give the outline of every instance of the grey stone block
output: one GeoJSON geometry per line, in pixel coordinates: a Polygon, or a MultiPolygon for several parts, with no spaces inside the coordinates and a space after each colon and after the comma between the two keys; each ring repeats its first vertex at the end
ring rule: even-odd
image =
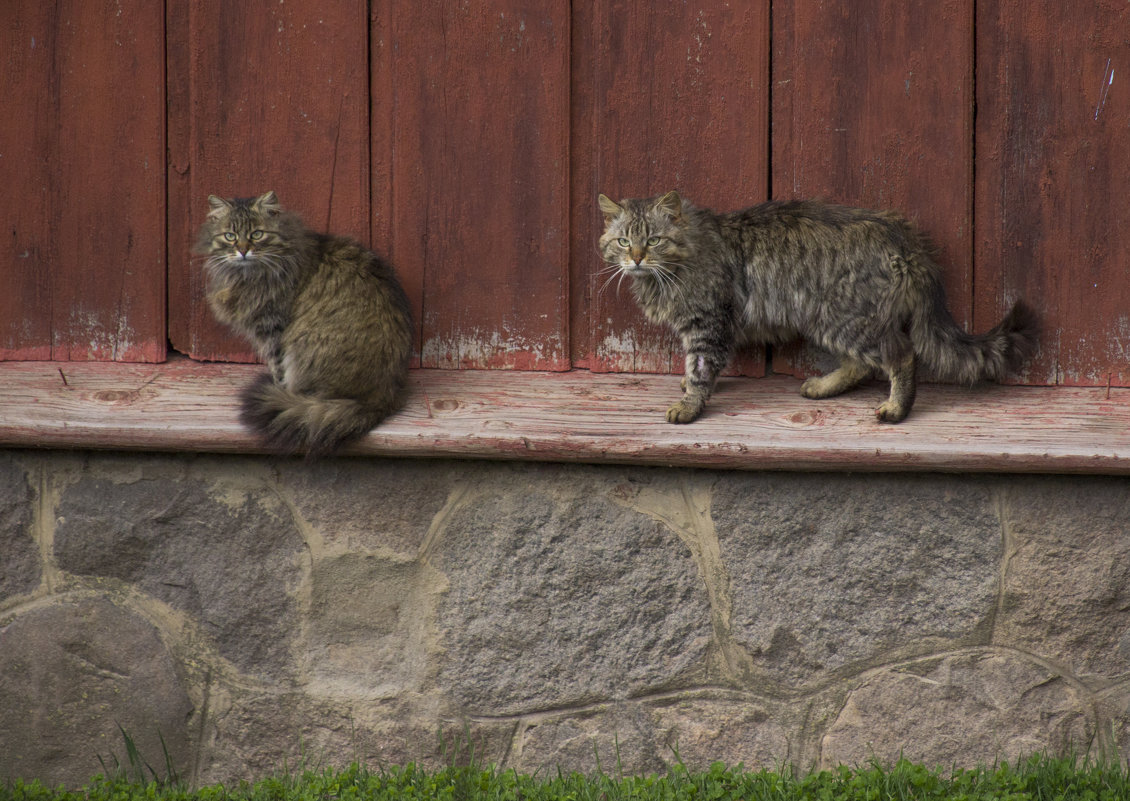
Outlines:
{"type": "Polygon", "coordinates": [[[765,705],[736,695],[728,697],[705,697],[667,698],[609,704],[535,717],[520,728],[513,767],[522,771],[554,776],[559,769],[564,772],[623,774],[663,773],[679,762],[692,771],[705,770],[718,760],[734,767],[740,763],[748,767],[777,766],[789,760],[789,738],[779,722],[765,705]]]}
{"type": "Polygon", "coordinates": [[[1079,753],[1087,752],[1096,731],[1088,703],[1070,683],[1047,668],[1015,653],[982,650],[916,662],[875,673],[849,694],[845,705],[823,739],[822,763],[826,768],[839,764],[866,765],[873,757],[888,765],[901,757],[939,767],[987,765],[1040,752],[1063,753],[1072,747],[1079,753]]]}
{"type": "Polygon", "coordinates": [[[448,716],[431,700],[408,693],[396,698],[374,700],[358,695],[350,697],[319,696],[304,692],[265,693],[244,691],[212,722],[213,737],[203,760],[203,773],[209,782],[233,783],[279,773],[344,767],[354,761],[374,769],[413,762],[428,770],[469,762],[473,755],[480,764],[499,763],[505,757],[514,724],[469,722],[448,716]]]}
{"type": "Polygon", "coordinates": [[[946,767],[1094,743],[1098,754],[1130,749],[1130,480],[1097,478],[807,475],[464,462],[334,459],[325,462],[115,454],[0,458],[0,768],[11,774],[84,783],[120,744],[119,719],[151,760],[161,761],[158,729],[199,782],[236,781],[304,767],[417,763],[432,767],[478,759],[526,770],[661,772],[678,756],[689,766],[859,763],[904,755],[946,767]],[[47,495],[36,496],[40,469],[47,495]]]}
{"type": "Polygon", "coordinates": [[[162,776],[166,775],[162,737],[178,773],[186,777],[190,768],[189,715],[193,710],[176,667],[154,627],[138,615],[103,599],[71,600],[60,597],[48,605],[27,610],[0,628],[0,783],[17,777],[37,778],[50,787],[60,783],[77,788],[102,771],[99,756],[112,768],[115,754],[121,763],[128,764],[119,725],[135,742],[141,754],[162,776]]]}
{"type": "Polygon", "coordinates": [[[693,697],[648,702],[647,706],[651,719],[649,729],[659,740],[659,755],[670,765],[680,762],[693,771],[707,770],[715,762],[722,762],[729,766],[744,765],[747,769],[775,768],[793,761],[795,757],[789,735],[782,721],[781,710],[757,700],[737,695],[714,698],[693,697]]]}
{"type": "Polygon", "coordinates": [[[208,782],[230,784],[282,773],[296,774],[308,769],[337,768],[351,763],[357,756],[350,702],[346,700],[313,697],[301,691],[268,692],[245,689],[234,693],[231,702],[214,714],[208,726],[210,736],[201,761],[201,770],[208,782]]]}
{"type": "Polygon", "coordinates": [[[630,697],[686,682],[700,673],[712,639],[708,599],[687,547],[664,525],[611,501],[603,494],[611,485],[598,473],[581,468],[552,472],[534,468],[500,475],[452,513],[433,560],[451,585],[436,614],[442,649],[439,686],[472,713],[506,714],[630,697]]]}
{"type": "Polygon", "coordinates": [[[306,673],[322,687],[383,698],[420,689],[427,673],[434,621],[434,596],[442,586],[442,577],[422,562],[394,562],[368,554],[352,553],[319,560],[312,572],[306,673]]]}
{"type": "Polygon", "coordinates": [[[1096,754],[1109,757],[1120,757],[1125,761],[1126,755],[1130,753],[1130,678],[1113,685],[1100,694],[1097,706],[1102,716],[1099,733],[1106,753],[1096,754]]]}
{"type": "Polygon", "coordinates": [[[712,514],[724,561],[733,580],[733,639],[752,654],[753,664],[786,685],[797,687],[824,680],[830,672],[862,664],[928,639],[959,643],[986,637],[998,587],[1002,534],[990,493],[982,480],[945,477],[736,474],[721,474],[715,483],[712,514]]]}
{"type": "Polygon", "coordinates": [[[1006,498],[1006,520],[1011,548],[1007,561],[1003,602],[994,634],[996,642],[1020,648],[1065,665],[1080,676],[1096,675],[1111,678],[1130,673],[1130,478],[1058,478],[1032,477],[1022,481],[1011,481],[1006,498]]]}
{"type": "Polygon", "coordinates": [[[0,454],[0,602],[10,597],[33,592],[41,581],[42,571],[38,548],[33,536],[32,527],[34,494],[22,467],[9,456],[0,454]]]}
{"type": "Polygon", "coordinates": [[[268,492],[253,494],[238,490],[225,491],[190,475],[117,482],[88,475],[65,489],[57,508],[55,555],[59,567],[74,574],[121,579],[193,617],[207,634],[214,638],[220,653],[246,672],[275,678],[292,674],[292,645],[297,627],[296,610],[291,593],[303,577],[298,557],[304,550],[303,541],[286,510],[268,492]]]}
{"type": "Polygon", "coordinates": [[[614,776],[663,772],[666,766],[660,755],[647,713],[636,703],[615,703],[576,711],[566,714],[540,717],[520,733],[520,752],[513,766],[522,772],[554,777],[559,772],[591,775],[602,773],[614,776]]]}
{"type": "Polygon", "coordinates": [[[315,463],[287,462],[280,467],[281,486],[292,498],[296,509],[320,536],[328,551],[388,551],[407,556],[415,556],[422,544],[434,517],[445,504],[459,473],[448,462],[423,462],[407,460],[335,459],[315,463]]]}

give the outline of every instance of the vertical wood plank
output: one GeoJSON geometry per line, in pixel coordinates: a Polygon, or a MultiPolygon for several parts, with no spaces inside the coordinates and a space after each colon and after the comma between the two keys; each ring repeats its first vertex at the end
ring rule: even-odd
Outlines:
{"type": "MultiPolygon", "coordinates": [[[[396,88],[394,67],[397,48],[393,28],[393,3],[370,3],[369,18],[370,83],[369,87],[370,207],[370,228],[373,247],[391,258],[393,254],[392,188],[394,151],[393,147],[396,111],[396,88]]],[[[412,366],[419,367],[419,326],[422,292],[422,275],[412,265],[396,264],[397,272],[412,304],[414,328],[414,353],[412,366]]]]}
{"type": "Polygon", "coordinates": [[[397,271],[412,307],[414,352],[411,366],[419,367],[422,344],[420,320],[423,314],[424,272],[422,261],[412,258],[399,258],[395,249],[393,191],[397,151],[395,147],[398,113],[397,58],[404,43],[398,41],[395,26],[396,10],[392,3],[372,3],[370,9],[370,150],[371,224],[373,245],[396,261],[397,271]]]}
{"type": "Polygon", "coordinates": [[[480,5],[427,0],[398,6],[374,19],[374,40],[381,49],[374,61],[374,132],[378,133],[378,118],[391,120],[391,129],[373,144],[391,155],[391,176],[374,175],[374,209],[389,216],[392,253],[418,311],[424,367],[561,370],[570,368],[568,331],[569,3],[502,0],[480,5]],[[387,185],[388,200],[378,197],[387,185]]]}
{"type": "MultiPolygon", "coordinates": [[[[617,293],[614,281],[602,290],[607,277],[595,245],[604,224],[595,202],[598,192],[614,198],[651,196],[676,188],[692,202],[721,211],[748,206],[766,199],[768,188],[768,112],[769,0],[741,4],[707,0],[676,4],[652,4],[636,0],[600,0],[574,22],[584,39],[578,39],[575,71],[574,163],[582,174],[574,176],[573,222],[574,280],[585,292],[576,302],[584,304],[589,317],[588,353],[574,353],[578,363],[600,371],[682,372],[683,349],[669,331],[648,323],[636,306],[626,285],[617,293]]],[[[762,375],[764,358],[760,349],[740,362],[742,373],[762,375]]]]}
{"type": "MultiPolygon", "coordinates": [[[[921,225],[937,244],[949,307],[958,323],[967,327],[972,319],[973,0],[942,0],[924,7],[891,0],[860,4],[846,0],[800,0],[774,6],[773,193],[777,198],[815,197],[863,207],[895,208],[921,225]]],[[[806,348],[775,348],[774,370],[802,375],[816,373],[820,356],[806,348]]]]}
{"type": "Polygon", "coordinates": [[[163,15],[160,5],[123,0],[112,13],[98,6],[76,2],[43,3],[32,0],[11,0],[0,5],[0,50],[3,54],[6,118],[0,128],[0,172],[5,180],[0,206],[7,244],[0,259],[0,359],[160,361],[165,358],[164,278],[165,268],[163,15]]]}
{"type": "Polygon", "coordinates": [[[1041,314],[1041,352],[1022,376],[1025,383],[1088,385],[1130,385],[1130,206],[1123,199],[1130,182],[1130,13],[1125,3],[1105,2],[1066,3],[992,0],[978,4],[978,100],[976,208],[977,287],[975,317],[978,327],[990,326],[1016,298],[1026,299],[1041,314]]]}
{"type": "Polygon", "coordinates": [[[170,260],[169,291],[170,339],[176,349],[201,359],[254,361],[250,346],[214,321],[204,299],[204,280],[201,261],[190,257],[196,233],[207,212],[207,195],[253,196],[273,188],[283,205],[300,213],[312,228],[370,241],[369,200],[368,8],[364,0],[328,4],[307,0],[259,5],[222,3],[217,0],[168,0],[168,42],[170,169],[170,260]]]}

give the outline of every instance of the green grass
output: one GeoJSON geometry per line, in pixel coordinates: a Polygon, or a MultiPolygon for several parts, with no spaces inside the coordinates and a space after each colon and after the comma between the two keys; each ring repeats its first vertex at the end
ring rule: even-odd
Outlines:
{"type": "Polygon", "coordinates": [[[81,790],[48,789],[37,782],[0,785],[0,801],[802,801],[934,801],[1130,801],[1130,770],[1122,764],[1100,764],[1087,760],[1035,757],[1017,763],[942,772],[903,760],[888,769],[879,765],[795,775],[788,771],[748,771],[716,763],[707,771],[693,773],[678,765],[663,775],[613,777],[603,773],[588,777],[577,774],[538,777],[483,766],[451,767],[428,772],[412,765],[371,770],[355,765],[343,770],[308,771],[298,775],[280,775],[257,782],[228,787],[217,785],[188,790],[182,782],[153,776],[147,782],[130,775],[135,764],[109,778],[97,777],[81,790]]]}

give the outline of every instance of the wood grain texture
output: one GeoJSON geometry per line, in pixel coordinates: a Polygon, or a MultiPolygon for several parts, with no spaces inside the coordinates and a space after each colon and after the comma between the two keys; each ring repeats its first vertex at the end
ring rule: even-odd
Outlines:
{"type": "Polygon", "coordinates": [[[563,0],[548,3],[508,0],[482,5],[427,0],[373,11],[373,90],[374,162],[391,166],[373,174],[374,232],[389,238],[389,248],[417,312],[422,363],[430,367],[564,370],[570,368],[568,335],[569,4],[563,0]]]}
{"type": "MultiPolygon", "coordinates": [[[[962,471],[1130,474],[1130,389],[922,386],[912,416],[898,426],[875,423],[872,411],[886,393],[876,384],[825,402],[799,398],[799,381],[786,377],[724,379],[703,418],[687,427],[665,423],[664,409],[680,392],[673,376],[602,374],[583,371],[540,373],[413,370],[407,406],[348,451],[353,455],[475,458],[686,466],[753,470],[962,471]]],[[[259,453],[259,443],[237,423],[237,393],[262,367],[206,364],[180,359],[158,366],[91,363],[12,362],[0,364],[0,446],[27,448],[74,448],[259,453]]]]}
{"type": "Polygon", "coordinates": [[[73,2],[44,3],[33,0],[9,0],[0,5],[0,50],[3,54],[5,119],[0,128],[0,173],[5,178],[0,200],[6,246],[0,259],[0,359],[72,359],[158,361],[165,357],[164,143],[163,12],[161,4],[122,0],[113,14],[96,5],[73,2]]]}
{"type": "Polygon", "coordinates": [[[978,101],[976,202],[977,326],[987,326],[1016,298],[1028,299],[1042,317],[1041,352],[1020,378],[1027,384],[1130,385],[1130,206],[1122,199],[1130,182],[1130,37],[1130,10],[1125,3],[1106,2],[1066,3],[994,0],[978,4],[978,101]]]}
{"type": "Polygon", "coordinates": [[[363,0],[333,3],[299,0],[264,5],[223,3],[218,0],[170,0],[168,7],[169,151],[171,162],[169,194],[169,338],[177,350],[202,359],[254,361],[252,348],[214,320],[204,299],[202,264],[190,254],[207,209],[207,195],[252,196],[274,189],[284,206],[300,213],[312,228],[369,240],[369,189],[368,10],[363,0]]]}
{"type": "MultiPolygon", "coordinates": [[[[595,202],[599,192],[615,198],[652,196],[676,188],[696,204],[727,211],[766,200],[768,189],[768,108],[769,0],[735,3],[707,0],[676,4],[650,4],[632,0],[601,0],[591,6],[575,4],[574,105],[573,135],[576,164],[572,218],[573,276],[579,290],[573,297],[586,311],[573,317],[583,346],[574,350],[576,361],[598,371],[682,372],[683,352],[674,335],[648,323],[634,303],[626,282],[618,292],[615,279],[609,285],[596,246],[604,222],[595,202]]],[[[759,375],[765,371],[761,349],[739,363],[743,372],[759,375]]]]}
{"type": "MultiPolygon", "coordinates": [[[[920,225],[937,244],[950,309],[958,323],[968,328],[972,321],[973,11],[973,0],[947,0],[920,7],[894,0],[862,4],[843,0],[804,0],[774,5],[772,192],[778,198],[814,197],[868,208],[895,208],[920,225]]],[[[819,355],[792,346],[775,352],[773,370],[799,375],[818,373],[819,355]]]]}

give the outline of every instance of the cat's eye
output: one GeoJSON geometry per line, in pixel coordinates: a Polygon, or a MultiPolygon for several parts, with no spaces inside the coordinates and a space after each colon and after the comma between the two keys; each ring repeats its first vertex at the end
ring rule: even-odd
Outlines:
{"type": "Polygon", "coordinates": [[[263,230],[254,230],[250,235],[250,240],[257,241],[263,238],[264,234],[263,230]]]}
{"type": "Polygon", "coordinates": [[[652,247],[658,244],[661,238],[657,236],[652,236],[647,239],[647,245],[652,247]]]}
{"type": "Polygon", "coordinates": [[[238,239],[235,233],[228,231],[230,232],[224,232],[223,237],[227,242],[234,242],[238,239]]]}
{"type": "Polygon", "coordinates": [[[626,238],[620,237],[622,238],[618,238],[617,243],[622,247],[626,248],[630,246],[630,241],[626,238]]]}

